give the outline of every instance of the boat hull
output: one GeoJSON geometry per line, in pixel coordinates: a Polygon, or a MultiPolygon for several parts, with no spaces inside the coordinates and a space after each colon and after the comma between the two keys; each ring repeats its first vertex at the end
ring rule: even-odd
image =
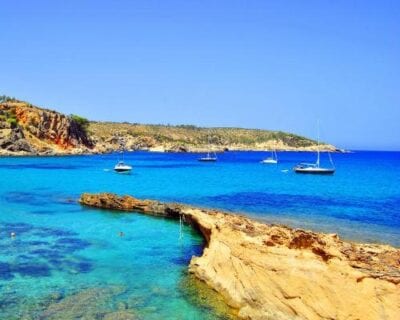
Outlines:
{"type": "Polygon", "coordinates": [[[116,168],[113,170],[120,173],[125,172],[129,172],[133,169],[119,169],[116,168]]]}
{"type": "Polygon", "coordinates": [[[307,174],[324,175],[330,175],[334,174],[335,170],[335,169],[317,168],[294,168],[293,170],[297,173],[303,174],[307,174]]]}
{"type": "Polygon", "coordinates": [[[267,160],[262,160],[261,163],[266,164],[277,164],[278,162],[277,160],[269,159],[265,159],[267,160]]]}
{"type": "Polygon", "coordinates": [[[198,161],[203,162],[215,162],[218,160],[215,158],[201,158],[199,159],[198,160],[198,161]]]}
{"type": "Polygon", "coordinates": [[[114,171],[120,173],[128,173],[132,171],[132,167],[128,165],[119,165],[118,167],[118,165],[114,167],[114,171]]]}

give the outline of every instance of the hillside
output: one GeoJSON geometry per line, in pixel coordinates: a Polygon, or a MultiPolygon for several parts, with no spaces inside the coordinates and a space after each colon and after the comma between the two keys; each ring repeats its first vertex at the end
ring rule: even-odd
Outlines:
{"type": "MultiPolygon", "coordinates": [[[[203,128],[186,125],[179,126],[157,125],[148,125],[128,123],[98,122],[91,122],[81,117],[72,115],[68,116],[52,110],[37,107],[25,102],[0,95],[0,155],[49,154],[66,154],[105,153],[123,149],[128,150],[137,150],[142,149],[154,151],[199,152],[208,149],[209,141],[215,151],[232,150],[315,150],[317,142],[298,135],[276,131],[235,128],[203,128]]],[[[323,145],[322,149],[335,150],[332,145],[323,145]]]]}

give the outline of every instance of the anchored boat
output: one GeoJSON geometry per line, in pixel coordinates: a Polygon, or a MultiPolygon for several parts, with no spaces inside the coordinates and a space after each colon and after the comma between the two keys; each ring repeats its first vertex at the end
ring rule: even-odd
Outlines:
{"type": "Polygon", "coordinates": [[[301,163],[294,167],[294,171],[297,173],[310,174],[325,174],[327,175],[332,174],[335,172],[335,168],[328,168],[320,167],[319,163],[313,163],[315,164],[307,163],[301,163]]]}
{"type": "Polygon", "coordinates": [[[124,161],[120,161],[115,165],[114,170],[115,171],[119,173],[127,173],[131,171],[132,170],[132,166],[125,164],[124,161]]]}
{"type": "Polygon", "coordinates": [[[271,153],[271,157],[269,157],[261,161],[261,163],[266,164],[276,164],[278,163],[278,159],[276,150],[273,150],[271,153]]]}
{"type": "Polygon", "coordinates": [[[213,152],[213,156],[209,151],[205,157],[203,157],[199,158],[198,161],[207,162],[215,162],[217,161],[217,157],[215,153],[216,152],[213,152]]]}
{"type": "Polygon", "coordinates": [[[130,173],[132,170],[133,169],[131,165],[126,164],[124,161],[124,151],[121,143],[121,147],[122,151],[120,151],[121,155],[117,164],[115,165],[114,170],[115,171],[119,173],[130,173]]]}
{"type": "Polygon", "coordinates": [[[330,175],[335,173],[335,168],[330,154],[328,151],[328,154],[331,166],[329,167],[321,167],[320,164],[320,160],[319,139],[319,124],[318,126],[318,130],[317,151],[317,159],[316,163],[301,163],[295,166],[293,169],[296,173],[309,174],[330,175]]]}
{"type": "MultiPolygon", "coordinates": [[[[201,157],[197,160],[199,161],[204,162],[215,162],[217,161],[217,157],[215,152],[213,151],[208,151],[206,156],[205,157],[201,157]]],[[[208,149],[211,150],[210,138],[208,135],[208,149]]]]}

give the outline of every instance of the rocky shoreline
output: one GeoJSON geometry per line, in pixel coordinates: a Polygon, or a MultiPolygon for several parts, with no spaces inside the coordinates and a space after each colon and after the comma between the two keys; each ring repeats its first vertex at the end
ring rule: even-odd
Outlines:
{"type": "MultiPolygon", "coordinates": [[[[4,150],[0,149],[0,157],[47,157],[70,156],[98,155],[100,154],[105,155],[120,152],[118,149],[113,149],[105,151],[76,149],[60,150],[49,150],[42,152],[13,151],[4,150]]],[[[128,150],[128,152],[135,152],[139,151],[148,152],[171,153],[186,153],[201,154],[206,153],[210,150],[200,147],[183,151],[181,150],[167,149],[162,146],[152,148],[132,150],[128,150]]],[[[224,150],[215,150],[217,154],[230,151],[233,152],[237,151],[246,152],[271,152],[271,149],[238,148],[234,147],[230,148],[225,147],[224,150]]],[[[283,150],[276,149],[277,152],[316,152],[316,148],[294,148],[292,149],[281,149],[283,150]]],[[[332,150],[328,149],[326,150],[322,149],[321,152],[351,153],[350,151],[344,150],[332,150]]]]}
{"type": "Polygon", "coordinates": [[[214,210],[203,209],[180,204],[166,203],[150,200],[139,200],[130,196],[119,196],[108,193],[100,194],[83,194],[79,200],[82,205],[99,208],[130,212],[136,212],[173,219],[181,219],[201,232],[206,242],[206,247],[202,256],[192,258],[189,267],[190,272],[222,295],[228,305],[236,309],[240,318],[247,319],[396,319],[400,313],[400,250],[387,245],[361,244],[343,241],[335,234],[325,234],[256,222],[246,217],[214,210]]]}

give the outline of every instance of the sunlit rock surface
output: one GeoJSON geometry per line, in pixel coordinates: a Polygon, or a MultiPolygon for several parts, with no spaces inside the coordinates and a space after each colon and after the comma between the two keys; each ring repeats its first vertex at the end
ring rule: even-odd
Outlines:
{"type": "Polygon", "coordinates": [[[245,217],[212,210],[205,210],[184,205],[164,203],[150,200],[139,200],[129,196],[120,197],[113,194],[82,194],[80,204],[94,207],[143,213],[177,219],[181,218],[199,230],[208,244],[201,257],[193,257],[189,266],[189,271],[223,296],[228,305],[238,310],[239,317],[246,319],[398,319],[400,312],[400,250],[390,246],[369,244],[359,244],[342,241],[336,234],[325,234],[279,226],[262,224],[245,217]]]}

